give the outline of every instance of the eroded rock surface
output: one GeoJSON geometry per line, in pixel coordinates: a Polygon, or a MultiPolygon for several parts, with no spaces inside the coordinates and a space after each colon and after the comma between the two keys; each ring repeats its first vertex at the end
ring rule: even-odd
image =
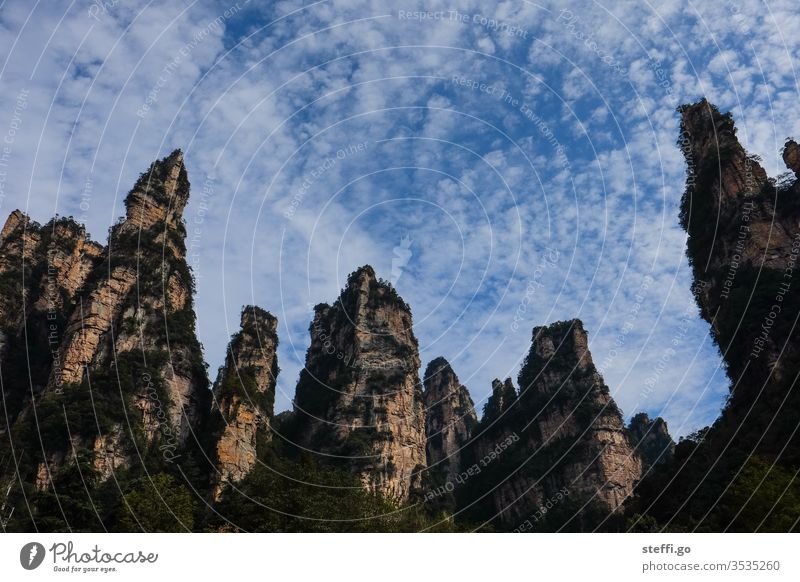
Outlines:
{"type": "Polygon", "coordinates": [[[311,343],[297,388],[295,410],[305,445],[348,466],[359,475],[365,486],[396,500],[405,500],[419,481],[426,462],[425,413],[419,376],[420,361],[409,308],[388,283],[378,280],[373,269],[366,265],[351,274],[340,297],[333,305],[321,304],[316,306],[314,319],[310,327],[311,343]]]}

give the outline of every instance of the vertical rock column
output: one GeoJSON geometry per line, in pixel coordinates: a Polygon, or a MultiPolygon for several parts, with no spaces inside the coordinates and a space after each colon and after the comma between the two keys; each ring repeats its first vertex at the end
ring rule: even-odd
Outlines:
{"type": "Polygon", "coordinates": [[[273,416],[276,383],[278,371],[277,356],[277,318],[257,306],[247,306],[242,310],[240,331],[232,337],[224,364],[220,369],[214,388],[214,402],[212,410],[211,425],[214,434],[213,455],[216,473],[212,476],[214,501],[219,500],[227,483],[236,483],[248,475],[257,461],[257,443],[271,440],[270,422],[273,416]]]}
{"type": "Polygon", "coordinates": [[[404,500],[418,483],[426,462],[425,415],[419,378],[420,362],[409,309],[389,283],[378,280],[371,266],[365,266],[351,274],[339,299],[331,306],[323,304],[317,306],[310,330],[311,342],[297,388],[295,403],[295,411],[303,444],[326,455],[327,459],[346,465],[358,475],[365,486],[393,499],[404,500]]]}
{"type": "Polygon", "coordinates": [[[426,412],[427,460],[429,470],[442,473],[448,481],[461,471],[461,452],[470,439],[477,420],[473,402],[466,387],[462,385],[446,359],[436,357],[426,368],[424,380],[424,400],[426,412]]]}

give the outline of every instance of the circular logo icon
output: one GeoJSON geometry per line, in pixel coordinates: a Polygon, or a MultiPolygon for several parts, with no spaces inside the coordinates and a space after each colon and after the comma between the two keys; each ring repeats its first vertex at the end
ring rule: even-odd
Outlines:
{"type": "Polygon", "coordinates": [[[40,566],[45,557],[45,549],[43,545],[37,542],[30,542],[23,546],[20,552],[20,562],[23,568],[27,570],[33,570],[40,566]]]}

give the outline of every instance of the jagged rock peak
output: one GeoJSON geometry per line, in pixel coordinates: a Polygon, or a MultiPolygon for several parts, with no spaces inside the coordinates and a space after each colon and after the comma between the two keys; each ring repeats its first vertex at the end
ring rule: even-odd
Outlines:
{"type": "Polygon", "coordinates": [[[276,352],[278,344],[277,328],[278,322],[276,317],[267,311],[257,306],[249,305],[242,309],[240,319],[240,331],[234,334],[229,344],[225,363],[221,370],[215,390],[226,391],[250,397],[254,396],[250,391],[268,396],[267,401],[261,403],[261,413],[271,417],[273,413],[277,360],[276,352]],[[247,379],[253,381],[251,386],[245,386],[244,377],[249,374],[253,375],[247,379]],[[220,384],[220,380],[225,380],[230,377],[235,380],[229,384],[220,384]]]}
{"type": "Polygon", "coordinates": [[[646,412],[640,412],[631,418],[628,427],[632,443],[644,460],[647,466],[651,466],[669,461],[673,456],[675,444],[669,433],[666,421],[659,417],[651,420],[646,412]]]}
{"type": "MultiPolygon", "coordinates": [[[[379,281],[373,267],[367,264],[357,269],[348,275],[345,286],[341,291],[336,303],[342,303],[348,297],[364,289],[368,289],[379,281]]],[[[330,307],[324,303],[319,306],[326,307],[330,307]]]]}
{"type": "Polygon", "coordinates": [[[534,355],[544,361],[548,361],[558,354],[559,358],[580,369],[585,370],[594,365],[588,347],[588,337],[580,318],[556,322],[548,326],[542,326],[534,327],[532,335],[532,349],[529,358],[534,355]]]}
{"type": "Polygon", "coordinates": [[[276,328],[277,322],[277,318],[269,312],[260,307],[253,305],[249,305],[242,308],[240,319],[240,325],[243,330],[253,328],[258,331],[260,328],[272,330],[273,333],[276,328]]]}
{"type": "MultiPolygon", "coordinates": [[[[525,423],[532,427],[530,446],[543,448],[540,454],[544,458],[553,453],[555,461],[562,449],[558,442],[573,442],[569,456],[557,461],[558,471],[552,471],[548,478],[553,483],[571,483],[571,489],[588,493],[614,511],[631,495],[635,483],[641,476],[641,460],[633,451],[622,416],[601,376],[594,366],[588,347],[588,337],[581,321],[574,319],[534,328],[531,349],[519,375],[520,394],[517,408],[525,423]]],[[[544,497],[550,494],[545,486],[544,497]]]]}
{"type": "Polygon", "coordinates": [[[724,205],[742,196],[758,194],[767,182],[767,174],[757,160],[747,154],[737,138],[735,124],[730,113],[722,114],[716,106],[703,99],[697,103],[681,106],[678,110],[681,115],[681,137],[679,142],[688,164],[690,181],[699,174],[708,172],[717,176],[717,185],[710,190],[716,202],[724,205]]]}
{"type": "Polygon", "coordinates": [[[429,363],[424,374],[424,400],[426,411],[427,461],[429,466],[443,473],[448,479],[456,475],[460,469],[460,459],[462,449],[470,439],[477,422],[477,416],[474,409],[474,404],[466,387],[462,385],[446,358],[439,357],[429,363]]]}
{"type": "MultiPolygon", "coordinates": [[[[43,226],[32,220],[20,210],[15,210],[9,216],[0,234],[0,272],[7,280],[5,293],[0,294],[0,320],[4,329],[0,332],[0,355],[5,351],[9,338],[21,332],[26,318],[47,312],[50,327],[57,318],[66,316],[72,308],[77,295],[98,261],[103,249],[99,244],[90,241],[84,227],[71,218],[55,217],[43,226]]],[[[27,334],[37,334],[46,327],[32,324],[27,334]]],[[[44,372],[47,366],[37,366],[37,371],[44,372]]],[[[47,338],[51,342],[56,341],[55,335],[47,338]]]]}
{"type": "MultiPolygon", "coordinates": [[[[0,234],[0,243],[6,240],[12,233],[23,230],[31,221],[28,215],[18,209],[11,212],[6,221],[0,234]]],[[[34,223],[36,229],[38,229],[39,225],[34,223]]]]}
{"type": "Polygon", "coordinates": [[[391,498],[405,500],[419,479],[420,471],[426,464],[425,439],[425,414],[419,376],[420,364],[417,341],[413,334],[411,312],[391,285],[377,278],[372,267],[365,265],[351,274],[340,296],[332,306],[321,304],[316,306],[314,319],[310,327],[311,342],[296,390],[295,411],[300,433],[298,437],[307,446],[326,454],[349,458],[350,469],[359,475],[364,485],[391,498]]]}
{"type": "Polygon", "coordinates": [[[28,215],[19,210],[14,210],[8,217],[0,234],[0,244],[2,244],[2,255],[0,255],[0,272],[4,272],[16,266],[21,269],[21,259],[30,260],[37,248],[41,240],[41,226],[36,222],[31,220],[28,215]]]}
{"type": "Polygon", "coordinates": [[[785,144],[782,156],[787,167],[794,172],[796,177],[800,179],[800,146],[796,141],[789,139],[785,144]]]}
{"type": "Polygon", "coordinates": [[[357,269],[348,276],[348,286],[360,283],[366,280],[377,280],[377,276],[373,267],[369,264],[365,264],[357,269]]]}
{"type": "Polygon", "coordinates": [[[277,318],[262,308],[250,305],[243,308],[241,314],[241,330],[233,335],[229,345],[225,363],[220,369],[214,388],[214,402],[211,421],[214,442],[212,454],[216,470],[212,477],[214,500],[220,499],[227,483],[240,481],[250,472],[256,461],[258,443],[271,441],[271,430],[270,425],[274,410],[275,389],[278,375],[277,350],[277,318]]]}
{"type": "Polygon", "coordinates": [[[141,175],[125,200],[126,212],[126,221],[142,229],[147,229],[156,224],[169,227],[177,227],[181,220],[183,211],[188,201],[190,186],[182,152],[179,148],[168,156],[152,163],[149,169],[141,175]]]}
{"type": "Polygon", "coordinates": [[[488,399],[484,407],[483,421],[492,420],[498,418],[507,411],[516,400],[517,396],[517,392],[512,380],[510,377],[502,381],[496,378],[492,382],[492,394],[488,399]]]}
{"type": "MultiPolygon", "coordinates": [[[[378,277],[372,266],[367,264],[357,269],[348,276],[346,285],[336,303],[344,307],[349,314],[357,303],[362,303],[374,306],[381,304],[386,304],[395,306],[410,314],[410,308],[400,296],[390,282],[378,277]],[[361,297],[362,301],[358,302],[357,296],[361,297]]],[[[327,304],[322,304],[318,307],[326,308],[327,304]]]]}
{"type": "Polygon", "coordinates": [[[424,382],[426,393],[431,389],[428,387],[451,386],[454,380],[456,384],[458,380],[448,360],[443,357],[438,357],[428,363],[424,375],[424,382]]]}

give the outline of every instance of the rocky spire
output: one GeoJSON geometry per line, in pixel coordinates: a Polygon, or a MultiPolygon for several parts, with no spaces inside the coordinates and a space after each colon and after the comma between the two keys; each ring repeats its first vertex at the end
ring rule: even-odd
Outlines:
{"type": "Polygon", "coordinates": [[[641,462],[633,452],[620,412],[601,376],[594,366],[588,347],[588,338],[581,321],[577,319],[534,328],[532,350],[519,376],[520,390],[523,408],[538,430],[540,443],[544,446],[554,445],[561,439],[575,439],[576,444],[571,456],[571,463],[565,463],[561,469],[561,482],[569,488],[589,494],[613,509],[617,509],[630,494],[641,473],[641,462]]]}
{"type": "MultiPolygon", "coordinates": [[[[682,144],[689,171],[681,211],[682,223],[688,234],[687,255],[693,267],[695,282],[693,289],[702,315],[712,326],[714,336],[728,365],[727,370],[734,384],[734,391],[729,408],[747,410],[757,397],[763,405],[773,392],[772,387],[791,380],[800,362],[800,345],[793,340],[794,315],[799,308],[796,291],[798,271],[796,266],[800,245],[800,207],[796,202],[799,181],[779,183],[768,177],[756,158],[747,154],[737,138],[735,124],[730,114],[723,114],[714,106],[704,100],[681,108],[682,144]]],[[[783,151],[784,160],[791,171],[800,169],[800,146],[788,139],[783,151]]],[[[786,408],[781,388],[774,392],[776,409],[786,408]]]]}
{"type": "Polygon", "coordinates": [[[642,457],[646,466],[648,467],[669,462],[673,458],[675,443],[669,433],[666,421],[659,417],[651,420],[647,413],[641,412],[631,418],[628,428],[632,443],[637,451],[642,457]]]}
{"type": "Polygon", "coordinates": [[[125,200],[126,214],[126,228],[146,230],[156,225],[160,228],[178,228],[189,197],[189,183],[182,151],[178,148],[168,156],[152,163],[149,169],[141,175],[125,200]]]}
{"type": "MultiPolygon", "coordinates": [[[[767,463],[770,480],[785,469],[791,474],[800,461],[800,436],[796,430],[800,396],[795,386],[800,365],[800,342],[797,335],[797,318],[800,308],[798,257],[800,253],[800,208],[797,203],[800,182],[787,173],[778,180],[768,177],[755,157],[749,156],[737,139],[733,118],[705,100],[679,108],[682,132],[679,139],[688,167],[686,188],[681,204],[681,221],[688,234],[687,256],[693,269],[694,283],[692,289],[702,317],[710,324],[713,340],[718,344],[732,388],[719,420],[690,436],[676,448],[685,451],[671,463],[652,467],[637,490],[637,499],[632,510],[673,527],[702,531],[717,528],[726,531],[737,531],[745,501],[763,495],[762,489],[739,482],[749,463],[767,463]],[[726,501],[734,483],[743,490],[740,503],[726,501]]],[[[759,531],[785,531],[784,524],[776,525],[773,501],[751,509],[749,518],[759,531]]],[[[795,175],[800,167],[800,149],[792,139],[786,142],[782,159],[795,175]]],[[[646,452],[648,443],[645,437],[638,447],[646,452]]]]}
{"type": "Polygon", "coordinates": [[[735,125],[730,114],[721,114],[717,108],[704,99],[698,103],[680,108],[682,124],[682,131],[680,144],[685,157],[690,161],[689,176],[710,183],[705,191],[697,191],[698,195],[711,197],[715,206],[726,207],[730,204],[738,206],[740,198],[758,194],[767,182],[767,176],[765,171],[757,160],[748,155],[737,138],[735,125]]]}
{"type": "Polygon", "coordinates": [[[0,365],[6,390],[5,411],[12,420],[27,398],[43,391],[54,368],[59,369],[61,364],[59,345],[65,334],[66,320],[74,308],[77,296],[96,265],[102,252],[102,247],[88,239],[85,229],[70,218],[56,218],[41,226],[19,210],[15,210],[8,218],[0,234],[0,276],[3,284],[0,293],[0,365]]]}
{"type": "MultiPolygon", "coordinates": [[[[141,175],[125,200],[126,218],[112,229],[103,264],[94,278],[95,285],[88,290],[80,309],[75,312],[69,323],[64,349],[64,363],[62,371],[53,381],[59,384],[77,383],[82,380],[85,366],[109,360],[112,356],[110,343],[113,324],[120,319],[134,320],[138,324],[154,324],[156,319],[163,319],[163,311],[172,312],[183,311],[190,305],[193,282],[185,259],[185,231],[181,222],[183,210],[188,199],[190,188],[181,150],[175,150],[171,155],[150,165],[149,170],[141,175]],[[126,301],[137,282],[140,292],[135,301],[126,301]]],[[[132,349],[139,340],[141,328],[131,333],[121,333],[116,340],[120,352],[132,349]]]]}
{"type": "Polygon", "coordinates": [[[275,390],[278,371],[277,356],[277,318],[257,306],[247,306],[242,309],[240,331],[233,336],[229,344],[225,363],[220,369],[214,388],[214,401],[210,425],[214,434],[212,452],[216,471],[212,478],[214,499],[219,500],[226,483],[240,481],[250,472],[256,461],[258,444],[271,441],[270,424],[274,410],[275,390]]]}
{"type": "Polygon", "coordinates": [[[498,418],[508,411],[517,398],[517,393],[511,378],[507,378],[504,382],[498,379],[492,380],[492,395],[488,398],[484,408],[483,421],[490,421],[498,418]]]}
{"type": "MultiPolygon", "coordinates": [[[[492,425],[480,424],[477,449],[479,456],[497,449],[498,443],[515,442],[501,456],[501,462],[493,462],[500,479],[491,494],[497,514],[506,525],[518,524],[559,492],[566,490],[574,498],[579,496],[613,511],[618,509],[631,494],[642,470],[641,459],[634,453],[620,413],[592,360],[585,331],[579,319],[534,328],[531,349],[519,375],[519,395],[514,406],[492,425]]],[[[495,386],[495,394],[501,390],[498,382],[495,386]]]]}
{"type": "MultiPolygon", "coordinates": [[[[789,204],[754,156],[748,155],[736,136],[736,127],[730,114],[723,114],[713,105],[704,100],[680,108],[682,133],[680,142],[688,167],[687,187],[682,201],[681,220],[689,235],[688,256],[694,266],[696,279],[705,283],[698,292],[706,295],[712,287],[723,300],[728,298],[735,283],[735,276],[727,280],[731,265],[762,266],[767,268],[784,269],[792,254],[793,233],[797,231],[796,221],[791,220],[793,212],[775,211],[789,204]]],[[[784,158],[791,169],[797,164],[796,143],[789,141],[784,149],[784,158]]],[[[700,304],[703,309],[715,309],[717,302],[707,296],[700,304]]]]}
{"type": "MultiPolygon", "coordinates": [[[[195,316],[192,305],[193,279],[185,258],[185,232],[181,214],[188,198],[190,187],[180,150],[155,163],[140,177],[126,199],[127,216],[110,230],[109,246],[101,250],[97,244],[85,242],[86,234],[75,225],[54,223],[41,228],[41,236],[69,241],[68,251],[48,252],[47,264],[59,269],[58,280],[62,282],[73,305],[63,312],[63,332],[52,352],[56,354],[47,386],[54,397],[68,392],[70,401],[82,397],[90,384],[95,393],[122,393],[122,401],[112,406],[104,424],[86,434],[75,434],[74,448],[86,447],[95,457],[95,468],[102,482],[119,466],[128,466],[136,457],[134,450],[158,446],[165,457],[178,455],[207,414],[209,395],[201,347],[195,333],[195,316]],[[140,424],[130,422],[139,414],[140,424]],[[140,435],[144,440],[133,446],[140,435]]],[[[55,467],[38,468],[49,479],[55,467]]]]}
{"type": "Polygon", "coordinates": [[[477,420],[473,402],[466,387],[462,385],[446,359],[441,357],[430,362],[426,369],[424,377],[424,401],[426,413],[427,463],[430,470],[443,474],[446,479],[452,479],[461,469],[460,459],[462,450],[470,439],[477,420]]]}
{"type": "Polygon", "coordinates": [[[331,306],[324,304],[316,306],[314,319],[310,328],[311,342],[297,388],[294,406],[301,440],[304,445],[348,466],[359,475],[364,485],[391,498],[405,500],[420,478],[419,471],[425,467],[425,414],[419,377],[420,362],[409,309],[390,284],[378,279],[371,266],[364,266],[351,274],[339,299],[331,306]]]}

